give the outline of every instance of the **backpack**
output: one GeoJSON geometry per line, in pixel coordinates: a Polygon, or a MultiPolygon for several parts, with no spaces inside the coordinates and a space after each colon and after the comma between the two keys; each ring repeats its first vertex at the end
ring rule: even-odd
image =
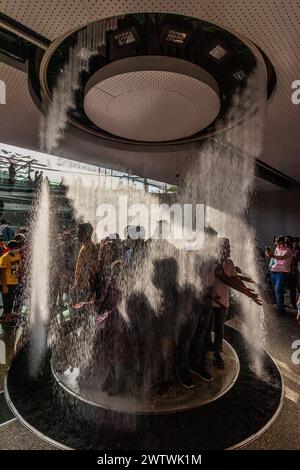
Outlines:
{"type": "Polygon", "coordinates": [[[5,241],[6,242],[11,240],[14,239],[15,234],[12,228],[11,227],[7,225],[4,229],[3,232],[3,241],[5,241]]]}

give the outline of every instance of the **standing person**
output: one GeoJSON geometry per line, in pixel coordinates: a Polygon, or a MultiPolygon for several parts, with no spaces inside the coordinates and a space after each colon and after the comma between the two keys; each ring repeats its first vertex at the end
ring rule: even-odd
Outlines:
{"type": "Polygon", "coordinates": [[[214,278],[214,270],[215,260],[211,257],[210,259],[202,260],[197,264],[196,270],[202,280],[204,276],[203,275],[207,276],[205,280],[205,285],[202,285],[201,305],[198,314],[198,318],[196,321],[196,327],[192,336],[189,354],[190,370],[191,372],[199,377],[206,382],[211,382],[213,378],[208,369],[208,366],[206,354],[206,346],[207,332],[211,322],[212,308],[211,292],[214,278]]]}
{"type": "MultiPolygon", "coordinates": [[[[273,238],[274,250],[275,250],[277,245],[278,239],[283,236],[276,236],[273,238]]],[[[274,264],[275,264],[275,260],[274,258],[270,258],[269,263],[269,270],[271,273],[271,269],[274,264]]]]}
{"type": "Polygon", "coordinates": [[[213,312],[212,319],[208,333],[210,342],[213,323],[215,333],[213,350],[214,352],[213,356],[216,364],[219,368],[223,368],[226,366],[221,354],[224,334],[224,325],[226,318],[229,305],[229,286],[239,291],[249,297],[259,305],[262,305],[257,294],[247,287],[239,277],[233,262],[230,257],[230,243],[228,238],[220,238],[220,262],[215,273],[215,280],[212,292],[213,304],[212,302],[213,312]]]}
{"type": "Polygon", "coordinates": [[[19,277],[21,283],[21,279],[23,280],[28,254],[28,248],[26,242],[26,238],[24,234],[18,233],[15,237],[15,241],[18,243],[19,247],[19,251],[21,263],[19,267],[19,277]]]}
{"type": "Polygon", "coordinates": [[[1,283],[2,287],[2,292],[4,315],[4,321],[8,323],[12,321],[12,315],[15,297],[15,295],[19,280],[19,266],[21,261],[21,257],[19,253],[19,244],[16,240],[12,240],[7,243],[9,251],[0,258],[1,283]]]}
{"type": "Polygon", "coordinates": [[[5,219],[1,219],[0,228],[0,239],[3,240],[3,232],[4,230],[7,226],[7,221],[5,219]]]}
{"type": "Polygon", "coordinates": [[[26,272],[28,253],[28,245],[24,234],[19,233],[15,237],[15,241],[18,243],[19,247],[20,262],[18,268],[18,283],[17,288],[15,293],[14,306],[14,312],[21,312],[23,294],[25,283],[26,272]]]}
{"type": "MultiPolygon", "coordinates": [[[[268,258],[268,270],[265,276],[265,289],[266,287],[265,295],[265,299],[268,304],[270,304],[274,305],[275,303],[275,296],[274,287],[271,278],[271,269],[274,264],[275,264],[275,260],[274,258],[270,258],[269,260],[268,258]]],[[[278,236],[274,236],[273,241],[274,247],[273,251],[275,250],[277,243],[278,236]]],[[[271,252],[272,251],[271,247],[267,246],[266,245],[264,252],[263,251],[264,258],[265,260],[265,252],[267,251],[271,252]]],[[[262,273],[264,265],[260,268],[262,273]]]]}
{"type": "Polygon", "coordinates": [[[298,283],[299,279],[299,274],[298,265],[300,261],[300,256],[299,237],[291,237],[289,246],[293,252],[293,256],[291,266],[290,276],[289,283],[290,297],[291,305],[293,309],[297,309],[297,288],[300,292],[298,283]]]}
{"type": "Polygon", "coordinates": [[[2,238],[4,242],[7,242],[14,239],[15,235],[15,233],[13,229],[10,224],[11,223],[7,221],[2,233],[2,238]]]}
{"type": "Polygon", "coordinates": [[[206,382],[211,382],[213,378],[208,369],[207,357],[206,356],[208,332],[210,327],[212,315],[212,291],[215,279],[215,272],[218,262],[216,246],[217,240],[217,232],[210,227],[205,227],[204,232],[204,240],[203,244],[205,251],[199,253],[195,260],[195,271],[200,283],[201,289],[201,307],[196,324],[196,328],[192,337],[189,354],[190,358],[190,370],[193,374],[198,376],[206,382]]]}
{"type": "MultiPolygon", "coordinates": [[[[169,389],[173,379],[174,373],[175,357],[177,334],[176,332],[179,319],[181,296],[180,287],[178,281],[178,264],[175,258],[162,258],[153,261],[153,272],[151,276],[151,280],[153,284],[158,290],[158,300],[157,317],[148,311],[148,321],[140,320],[140,330],[144,329],[144,335],[148,342],[152,334],[154,335],[151,341],[152,345],[148,352],[150,352],[152,362],[155,355],[156,369],[158,394],[165,394],[169,389]],[[148,333],[144,325],[148,323],[148,333]]],[[[180,383],[187,388],[193,388],[194,386],[189,370],[185,370],[187,377],[178,376],[180,383]]],[[[141,311],[137,313],[139,318],[146,312],[141,311]]]]}
{"type": "Polygon", "coordinates": [[[127,249],[125,250],[124,257],[126,264],[131,265],[129,264],[140,263],[146,254],[145,231],[143,227],[137,226],[136,227],[132,226],[130,232],[128,232],[128,237],[126,241],[127,245],[127,249]]]}
{"type": "Polygon", "coordinates": [[[299,255],[297,267],[297,273],[298,271],[297,280],[297,288],[300,295],[300,241],[299,237],[294,237],[293,242],[296,250],[298,250],[299,255]]]}
{"type": "Polygon", "coordinates": [[[34,181],[35,185],[37,185],[39,181],[39,172],[37,169],[34,174],[34,181]]]}
{"type": "Polygon", "coordinates": [[[5,255],[6,249],[6,247],[2,240],[0,240],[0,258],[4,253],[5,255]]]}
{"type": "Polygon", "coordinates": [[[285,311],[284,306],[284,290],[289,280],[290,270],[293,256],[293,252],[290,247],[285,244],[285,238],[281,236],[277,240],[277,244],[274,253],[267,249],[265,253],[268,258],[274,258],[275,262],[271,268],[271,279],[274,287],[276,302],[276,309],[279,315],[284,315],[285,311]]]}
{"type": "Polygon", "coordinates": [[[133,252],[133,241],[131,237],[130,238],[130,233],[132,229],[132,226],[128,225],[124,230],[124,239],[122,243],[123,254],[124,256],[125,261],[128,265],[130,263],[133,252]]]}
{"type": "Polygon", "coordinates": [[[63,232],[62,237],[63,242],[61,251],[63,262],[64,260],[64,266],[62,272],[63,287],[63,291],[69,295],[70,288],[72,284],[72,280],[74,276],[77,261],[80,248],[78,245],[78,240],[74,237],[74,233],[70,232],[63,232]]]}
{"type": "Polygon", "coordinates": [[[82,245],[79,252],[76,264],[75,273],[75,283],[73,287],[73,291],[77,297],[77,301],[90,300],[92,293],[95,275],[97,270],[98,260],[98,251],[97,246],[93,243],[91,239],[93,231],[93,226],[89,223],[82,223],[78,225],[77,232],[77,236],[78,240],[82,245]]]}
{"type": "Polygon", "coordinates": [[[9,183],[10,185],[14,185],[15,184],[16,174],[16,166],[12,161],[9,166],[9,183]]]}

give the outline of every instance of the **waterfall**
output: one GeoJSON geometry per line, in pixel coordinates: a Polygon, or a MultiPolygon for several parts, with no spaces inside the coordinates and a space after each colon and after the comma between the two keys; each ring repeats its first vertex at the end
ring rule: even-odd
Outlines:
{"type": "Polygon", "coordinates": [[[29,319],[30,323],[30,371],[33,376],[37,373],[47,347],[47,334],[49,318],[49,265],[50,257],[49,248],[50,238],[49,234],[50,226],[50,199],[48,183],[45,180],[40,187],[33,217],[33,225],[30,250],[31,254],[30,287],[30,315],[29,319]]]}

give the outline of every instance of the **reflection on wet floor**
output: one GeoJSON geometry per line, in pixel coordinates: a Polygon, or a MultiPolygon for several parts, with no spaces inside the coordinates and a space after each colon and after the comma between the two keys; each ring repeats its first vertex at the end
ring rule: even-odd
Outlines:
{"type": "MultiPolygon", "coordinates": [[[[293,351],[292,346],[293,341],[300,338],[300,329],[292,313],[284,318],[277,317],[273,308],[269,307],[266,311],[266,324],[268,333],[267,340],[267,349],[276,360],[282,372],[285,383],[285,398],[283,408],[279,417],[267,432],[254,441],[246,445],[243,449],[299,449],[300,435],[300,429],[297,424],[300,419],[299,397],[300,393],[300,382],[299,384],[300,372],[299,365],[294,365],[291,360],[291,356],[293,351]],[[285,432],[288,428],[289,432],[285,432]]],[[[0,426],[0,449],[54,449],[54,447],[46,443],[34,435],[17,421],[13,420],[4,425],[0,426]]],[[[8,364],[13,353],[13,340],[14,330],[13,328],[0,325],[0,340],[5,341],[6,346],[7,364],[8,364]]],[[[0,364],[0,390],[3,390],[3,380],[6,369],[6,365],[0,364]]],[[[230,326],[238,328],[240,324],[235,320],[230,320],[230,326]]]]}
{"type": "Polygon", "coordinates": [[[5,424],[12,420],[14,417],[7,404],[5,400],[4,393],[2,393],[4,392],[0,393],[0,426],[5,424]]]}
{"type": "MultiPolygon", "coordinates": [[[[139,413],[145,412],[149,413],[154,412],[169,412],[196,408],[208,402],[216,399],[231,388],[237,378],[239,371],[239,362],[236,354],[229,344],[224,341],[224,357],[226,364],[225,369],[218,369],[213,363],[212,357],[207,356],[211,374],[215,379],[210,383],[206,383],[194,374],[193,379],[196,386],[193,390],[184,388],[179,384],[175,384],[166,396],[162,397],[156,396],[147,400],[132,396],[133,395],[110,396],[105,392],[101,392],[101,384],[95,384],[94,379],[91,388],[87,385],[79,387],[78,382],[78,378],[80,381],[80,370],[76,367],[68,367],[63,373],[57,374],[57,378],[68,388],[83,399],[93,403],[98,406],[114,410],[139,413]]],[[[55,371],[55,363],[52,363],[53,368],[55,371]]]]}
{"type": "Polygon", "coordinates": [[[15,331],[13,327],[5,326],[0,323],[0,339],[2,348],[1,349],[2,353],[0,357],[0,391],[2,391],[4,387],[4,379],[7,368],[13,356],[14,346],[14,335],[15,331]]]}

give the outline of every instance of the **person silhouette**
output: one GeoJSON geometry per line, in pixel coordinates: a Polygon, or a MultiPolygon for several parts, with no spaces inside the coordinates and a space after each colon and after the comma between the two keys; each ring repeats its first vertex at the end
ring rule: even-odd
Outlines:
{"type": "Polygon", "coordinates": [[[189,359],[191,342],[194,334],[198,319],[201,314],[201,303],[193,286],[186,284],[181,288],[178,282],[178,264],[175,258],[164,258],[153,261],[154,268],[152,279],[153,284],[160,292],[160,297],[158,309],[162,339],[163,362],[162,366],[162,382],[168,384],[172,382],[174,377],[174,372],[179,383],[186,388],[194,388],[194,383],[189,368],[189,359]]]}
{"type": "Polygon", "coordinates": [[[176,320],[178,312],[178,308],[179,288],[177,279],[178,273],[178,266],[175,258],[164,258],[162,259],[157,259],[153,261],[153,272],[151,278],[152,284],[158,289],[159,295],[157,313],[161,338],[162,360],[159,366],[160,388],[164,389],[167,391],[173,381],[174,377],[175,350],[176,342],[175,336],[176,326],[176,320]]]}
{"type": "Polygon", "coordinates": [[[135,365],[132,369],[135,377],[134,380],[140,390],[144,394],[151,393],[157,384],[161,360],[161,343],[159,329],[159,322],[155,312],[145,294],[141,292],[133,292],[129,297],[127,301],[126,310],[130,325],[130,331],[132,342],[135,346],[135,350],[134,357],[135,365]]]}
{"type": "Polygon", "coordinates": [[[201,287],[201,314],[197,317],[196,325],[190,346],[189,355],[189,359],[190,369],[192,373],[198,376],[203,380],[207,382],[212,382],[213,378],[207,369],[206,354],[208,333],[212,316],[212,293],[215,280],[215,272],[218,262],[214,256],[198,256],[195,261],[195,267],[196,273],[199,279],[199,284],[201,287]]]}

